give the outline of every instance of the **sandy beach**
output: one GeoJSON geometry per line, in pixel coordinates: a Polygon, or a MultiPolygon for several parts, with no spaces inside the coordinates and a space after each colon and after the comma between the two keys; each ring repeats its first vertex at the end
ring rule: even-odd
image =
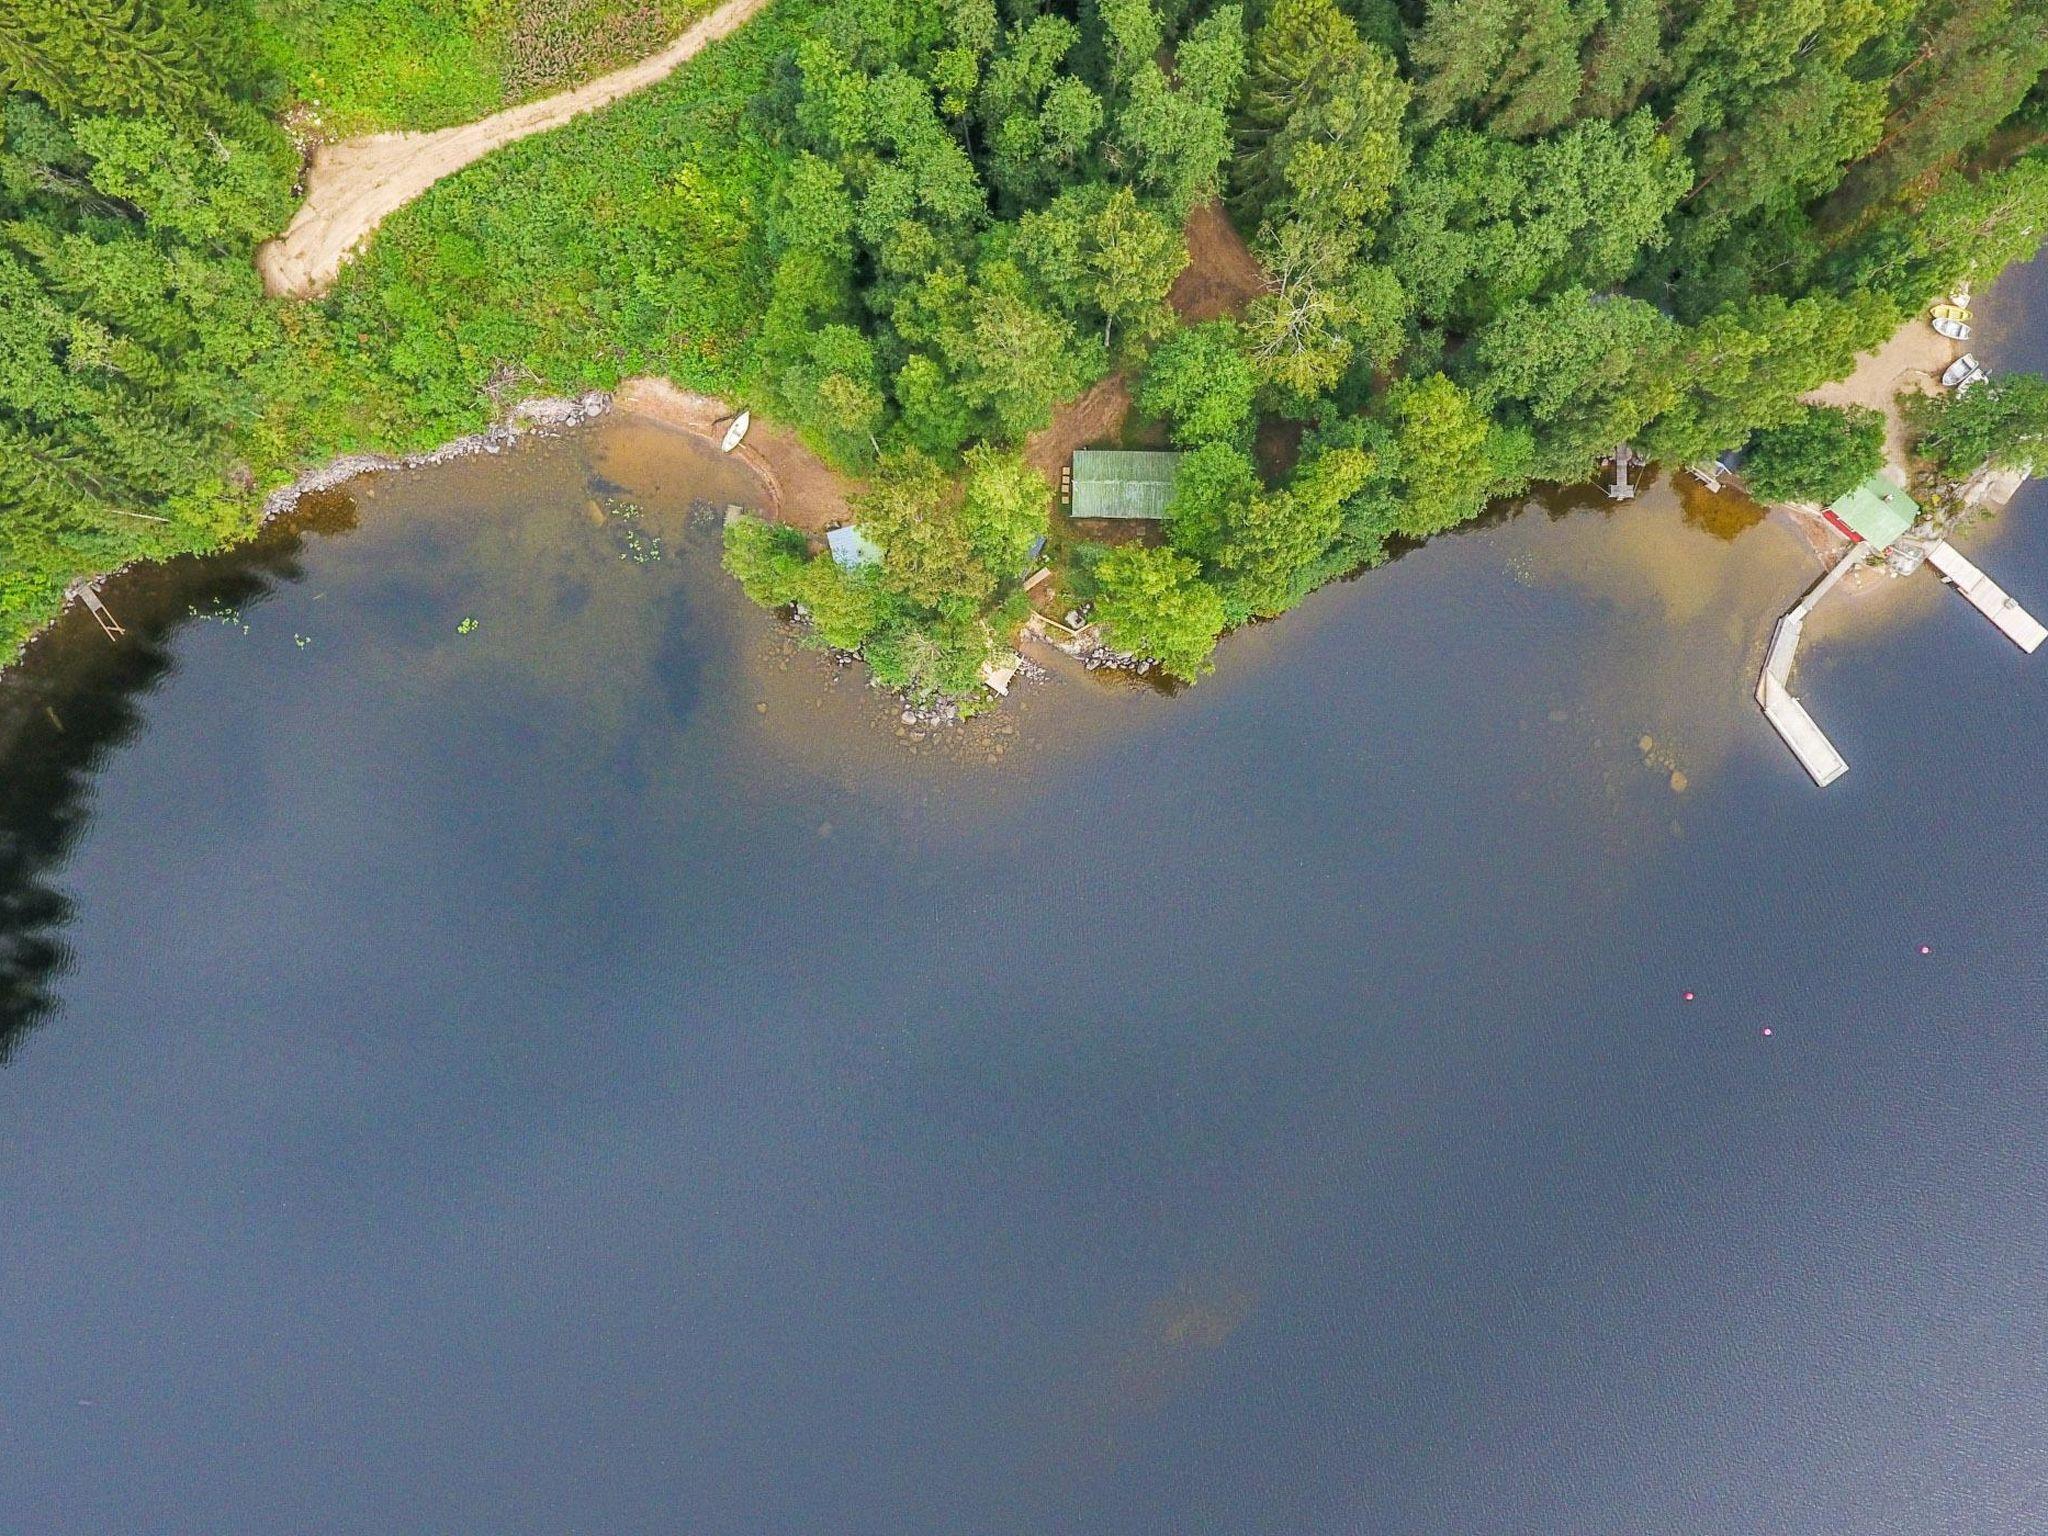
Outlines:
{"type": "Polygon", "coordinates": [[[1810,403],[1835,407],[1861,406],[1880,411],[1886,423],[1886,461],[1903,480],[1907,469],[1907,443],[1904,422],[1895,397],[1902,392],[1931,393],[1938,389],[1940,375],[1965,349],[1935,332],[1922,312],[1906,321],[1880,348],[1859,355],[1854,371],[1848,377],[1822,386],[1802,397],[1810,403]]]}
{"type": "MultiPolygon", "coordinates": [[[[812,534],[851,520],[849,497],[865,487],[835,471],[787,427],[756,417],[744,442],[733,452],[762,480],[768,512],[777,520],[812,534]]],[[[639,377],[624,381],[614,395],[614,407],[717,443],[740,408],[722,400],[688,391],[661,377],[639,377]]]]}

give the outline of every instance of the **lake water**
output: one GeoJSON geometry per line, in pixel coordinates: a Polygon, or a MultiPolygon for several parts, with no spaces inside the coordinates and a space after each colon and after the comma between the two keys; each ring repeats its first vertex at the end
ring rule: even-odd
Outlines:
{"type": "MultiPolygon", "coordinates": [[[[1218,675],[1175,697],[1080,676],[1028,689],[992,723],[916,742],[855,673],[798,652],[717,573],[715,510],[746,488],[657,428],[621,423],[329,497],[250,551],[125,578],[108,600],[134,634],[116,648],[75,615],[0,692],[0,1001],[11,1024],[0,1084],[0,1527],[27,1532],[993,1532],[1928,1536],[2048,1529],[2048,976],[2040,834],[2048,675],[1928,575],[1834,611],[1803,658],[1797,687],[1853,768],[1817,792],[1749,701],[1769,624],[1820,569],[1796,532],[1703,495],[1536,510],[1439,542],[1224,645],[1218,675]]],[[[2023,603],[2048,613],[2048,495],[2039,487],[1967,545],[2023,603]]],[[[2048,271],[2032,270],[1985,304],[1993,366],[2048,365],[2048,271]]]]}

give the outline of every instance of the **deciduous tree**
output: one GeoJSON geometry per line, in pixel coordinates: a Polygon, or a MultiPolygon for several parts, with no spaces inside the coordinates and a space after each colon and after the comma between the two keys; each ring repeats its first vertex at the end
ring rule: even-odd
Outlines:
{"type": "Polygon", "coordinates": [[[1194,560],[1169,549],[1155,549],[1133,544],[1114,548],[1102,556],[1094,574],[1100,588],[1094,610],[1111,645],[1130,655],[1156,660],[1169,675],[1191,683],[1212,669],[1211,655],[1225,622],[1223,599],[1203,578],[1194,560]]]}
{"type": "Polygon", "coordinates": [[[1808,405],[1785,424],[1763,429],[1753,437],[1742,466],[1748,486],[1760,500],[1831,502],[1877,472],[1884,463],[1884,429],[1882,417],[1875,411],[1859,407],[1839,408],[1808,405]]]}

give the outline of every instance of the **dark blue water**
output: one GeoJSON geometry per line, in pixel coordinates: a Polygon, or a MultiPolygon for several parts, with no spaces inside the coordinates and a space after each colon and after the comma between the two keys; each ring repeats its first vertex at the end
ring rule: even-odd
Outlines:
{"type": "MultiPolygon", "coordinates": [[[[109,594],[137,636],[122,650],[72,623],[10,684],[0,972],[17,1026],[0,1086],[0,1528],[25,1531],[1692,1533],[2034,1533],[2048,1527],[2048,976],[2039,834],[2048,675],[1938,586],[1851,611],[1803,661],[1798,686],[1853,768],[1816,792],[1747,702],[1768,624],[1819,567],[1791,530],[1661,492],[1629,512],[1530,513],[1426,549],[1225,647],[1219,675],[1175,699],[1068,678],[965,737],[912,742],[854,678],[797,654],[719,578],[692,497],[738,494],[652,429],[623,426],[339,498],[251,553],[144,576],[109,594]],[[667,558],[634,562],[603,482],[626,486],[667,558]]],[[[2048,612],[2048,499],[2039,487],[1968,547],[2023,603],[2048,612]]],[[[2048,363],[2040,272],[1985,303],[1993,364],[2048,363]]]]}

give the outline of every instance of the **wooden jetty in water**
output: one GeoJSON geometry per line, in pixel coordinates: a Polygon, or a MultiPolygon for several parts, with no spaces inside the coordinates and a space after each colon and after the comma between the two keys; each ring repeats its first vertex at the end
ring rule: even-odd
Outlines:
{"type": "Polygon", "coordinates": [[[1710,491],[1717,494],[1722,491],[1727,481],[1733,477],[1734,472],[1718,458],[1698,461],[1687,466],[1686,472],[1710,491]]]}
{"type": "Polygon", "coordinates": [[[1790,691],[1790,676],[1805,621],[1822,598],[1837,585],[1853,565],[1874,551],[1885,555],[1896,573],[1917,568],[1922,558],[2024,652],[2031,654],[2048,640],[2048,627],[2044,627],[1972,562],[1944,540],[1904,531],[1909,514],[1894,503],[1919,510],[1887,477],[1873,477],[1879,492],[1865,495],[1866,487],[1836,500],[1828,519],[1856,541],[1827,574],[1778,622],[1755,695],[1765,715],[1818,785],[1826,786],[1846,772],[1848,764],[1790,691]],[[1898,564],[1901,555],[1912,556],[1908,564],[1898,564]]]}
{"type": "Polygon", "coordinates": [[[110,640],[117,640],[126,634],[125,628],[114,618],[90,583],[82,581],[73,584],[69,592],[77,597],[92,615],[110,640]]]}
{"type": "Polygon", "coordinates": [[[1765,715],[1818,786],[1825,787],[1846,772],[1849,765],[1790,690],[1790,676],[1806,618],[1862,556],[1854,546],[1778,621],[1755,695],[1765,715]]]}
{"type": "Polygon", "coordinates": [[[1630,481],[1629,475],[1631,468],[1643,466],[1647,461],[1637,455],[1630,444],[1624,442],[1617,444],[1614,453],[1602,461],[1612,465],[1614,479],[1604,488],[1611,499],[1620,500],[1633,499],[1637,494],[1637,486],[1630,481]]]}
{"type": "Polygon", "coordinates": [[[1927,560],[1954,586],[1955,590],[1982,613],[2024,652],[2031,655],[2048,637],[2048,629],[2035,619],[1980,569],[1945,541],[1936,542],[1927,552],[1927,560]]]}

